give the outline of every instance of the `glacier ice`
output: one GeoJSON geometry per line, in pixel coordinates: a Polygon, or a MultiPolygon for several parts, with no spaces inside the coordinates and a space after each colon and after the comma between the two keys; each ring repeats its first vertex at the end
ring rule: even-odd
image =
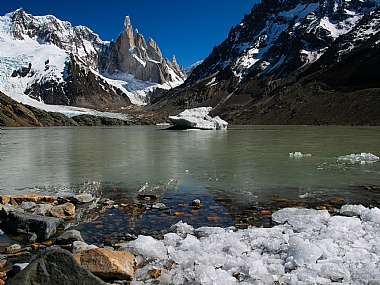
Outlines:
{"type": "Polygon", "coordinates": [[[212,109],[212,107],[200,107],[198,108],[188,109],[182,112],[175,116],[169,116],[169,121],[175,125],[185,128],[190,128],[208,130],[222,130],[227,128],[228,123],[217,116],[213,118],[208,114],[212,109]]]}
{"type": "Polygon", "coordinates": [[[151,237],[139,236],[137,240],[128,243],[123,249],[139,255],[141,267],[135,272],[133,284],[203,284],[342,284],[368,284],[375,280],[380,280],[380,209],[374,208],[370,209],[360,205],[344,205],[340,211],[341,215],[331,215],[328,211],[320,210],[288,208],[280,210],[272,215],[272,219],[279,224],[270,228],[261,228],[251,227],[244,229],[213,227],[203,227],[195,229],[182,221],[172,226],[171,232],[166,234],[162,240],[157,240],[151,237]],[[147,272],[153,268],[161,270],[161,276],[154,280],[147,272]]]}
{"type": "Polygon", "coordinates": [[[338,160],[345,161],[350,161],[350,163],[354,164],[357,162],[363,164],[367,163],[371,163],[379,161],[380,159],[379,157],[371,153],[367,153],[363,152],[359,154],[352,154],[338,157],[338,160]]]}

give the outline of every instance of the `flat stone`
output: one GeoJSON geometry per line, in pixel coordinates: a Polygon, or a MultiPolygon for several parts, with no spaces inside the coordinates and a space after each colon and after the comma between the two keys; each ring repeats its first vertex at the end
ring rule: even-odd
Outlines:
{"type": "Polygon", "coordinates": [[[106,285],[106,283],[78,264],[73,257],[71,253],[58,247],[52,247],[37,255],[21,272],[14,276],[11,280],[7,282],[7,285],[15,285],[50,284],[61,285],[65,284],[76,285],[106,285]]]}
{"type": "Polygon", "coordinates": [[[39,215],[41,215],[46,216],[50,211],[53,206],[52,204],[37,204],[36,208],[35,208],[33,213],[39,215]]]}
{"type": "Polygon", "coordinates": [[[20,203],[25,202],[46,203],[52,203],[56,200],[53,196],[34,194],[20,194],[18,195],[0,195],[0,203],[4,204],[11,203],[12,200],[18,204],[22,204],[20,203]]]}
{"type": "Polygon", "coordinates": [[[135,256],[129,252],[123,251],[116,251],[106,248],[95,248],[97,249],[92,249],[73,254],[74,258],[85,268],[94,274],[104,279],[113,279],[130,280],[134,272],[134,262],[135,256]]]}
{"type": "Polygon", "coordinates": [[[37,240],[42,241],[46,240],[56,233],[57,227],[63,223],[63,219],[52,217],[41,216],[30,213],[24,212],[10,212],[5,220],[2,225],[2,229],[17,233],[24,233],[28,234],[35,233],[37,236],[37,240]]]}
{"type": "Polygon", "coordinates": [[[94,197],[90,194],[78,194],[80,195],[71,196],[73,197],[68,197],[68,198],[72,203],[76,204],[80,204],[92,202],[94,201],[94,197]]]}
{"type": "Polygon", "coordinates": [[[75,208],[74,204],[70,203],[64,203],[66,204],[57,205],[51,208],[50,210],[50,214],[55,217],[64,219],[65,220],[74,219],[75,217],[75,208]]]}
{"type": "Polygon", "coordinates": [[[71,244],[75,241],[79,241],[84,242],[84,241],[81,235],[80,231],[73,229],[72,230],[68,230],[64,232],[59,236],[57,237],[56,242],[57,245],[64,245],[71,244]]]}

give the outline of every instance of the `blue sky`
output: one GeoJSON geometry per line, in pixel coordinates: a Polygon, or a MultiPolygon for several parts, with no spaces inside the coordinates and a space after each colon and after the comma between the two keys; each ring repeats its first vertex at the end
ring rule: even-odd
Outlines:
{"type": "Polygon", "coordinates": [[[172,54],[176,55],[178,63],[183,66],[187,67],[197,61],[206,58],[214,46],[219,44],[226,38],[231,27],[237,25],[243,18],[244,14],[250,14],[251,7],[260,0],[64,0],[41,0],[37,1],[25,0],[1,0],[0,9],[0,16],[22,7],[28,13],[35,15],[42,15],[51,14],[62,20],[70,21],[73,26],[83,25],[88,27],[100,36],[101,40],[116,40],[123,27],[124,19],[126,15],[130,16],[133,28],[138,30],[147,40],[149,36],[156,41],[164,56],[171,59],[172,54]]]}

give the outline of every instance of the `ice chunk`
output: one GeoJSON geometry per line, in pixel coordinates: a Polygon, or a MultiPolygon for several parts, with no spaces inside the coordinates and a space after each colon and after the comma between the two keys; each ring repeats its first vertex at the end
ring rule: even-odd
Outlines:
{"type": "Polygon", "coordinates": [[[362,218],[363,221],[368,221],[373,222],[379,224],[380,224],[380,209],[376,207],[366,212],[362,218]]]}
{"type": "Polygon", "coordinates": [[[272,220],[276,222],[281,224],[286,222],[292,226],[294,230],[299,231],[312,231],[327,223],[330,217],[330,215],[327,210],[302,209],[292,208],[286,208],[272,214],[272,220]]]}
{"type": "Polygon", "coordinates": [[[293,152],[295,153],[290,152],[292,153],[289,153],[289,157],[301,158],[302,157],[307,156],[311,156],[311,154],[302,154],[301,152],[297,151],[293,152]]]}
{"type": "Polygon", "coordinates": [[[371,153],[367,153],[363,152],[359,154],[352,154],[344,156],[340,156],[339,155],[338,160],[350,161],[353,165],[354,164],[357,162],[362,163],[360,164],[371,163],[376,162],[380,160],[380,158],[377,156],[371,153]]]}
{"type": "Polygon", "coordinates": [[[212,107],[198,107],[200,108],[188,109],[175,116],[169,116],[169,121],[175,125],[180,127],[187,128],[191,128],[207,130],[220,130],[227,129],[228,123],[217,116],[213,118],[208,114],[212,109],[212,107]]]}
{"type": "Polygon", "coordinates": [[[289,239],[289,242],[288,255],[293,257],[294,261],[295,262],[297,266],[302,266],[305,264],[311,264],[316,263],[317,259],[321,257],[323,253],[323,251],[318,245],[314,244],[309,241],[304,240],[300,237],[294,236],[289,239]]]}
{"type": "Polygon", "coordinates": [[[346,216],[361,216],[368,212],[369,210],[362,205],[343,205],[340,210],[340,214],[346,216]]]}
{"type": "Polygon", "coordinates": [[[195,265],[195,271],[196,281],[200,282],[200,284],[218,284],[223,285],[236,284],[236,279],[230,275],[225,271],[221,269],[216,269],[212,266],[195,265]]]}
{"type": "Polygon", "coordinates": [[[186,224],[188,223],[184,223],[181,221],[171,227],[171,230],[175,232],[179,235],[183,237],[184,237],[188,234],[193,234],[194,230],[194,228],[190,225],[186,224]]]}
{"type": "Polygon", "coordinates": [[[321,276],[335,282],[339,282],[346,281],[349,279],[350,273],[344,268],[335,263],[324,263],[321,268],[321,276]]]}
{"type": "Polygon", "coordinates": [[[167,255],[167,251],[162,241],[155,240],[152,236],[147,236],[139,235],[137,239],[128,243],[120,248],[119,250],[127,251],[131,253],[136,255],[140,255],[144,257],[144,259],[165,259],[167,255]]]}

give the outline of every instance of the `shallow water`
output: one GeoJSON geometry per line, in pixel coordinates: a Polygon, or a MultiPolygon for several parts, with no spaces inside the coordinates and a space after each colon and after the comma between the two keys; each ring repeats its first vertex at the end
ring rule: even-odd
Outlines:
{"type": "Polygon", "coordinates": [[[338,160],[339,156],[364,152],[380,155],[380,127],[347,127],[325,126],[321,127],[301,126],[230,126],[227,131],[167,131],[155,126],[134,126],[132,127],[92,127],[8,128],[2,129],[1,140],[1,193],[40,192],[59,195],[91,189],[120,187],[129,191],[124,191],[125,195],[135,196],[138,190],[144,188],[147,192],[157,187],[161,189],[180,188],[190,191],[200,188],[204,189],[217,196],[227,196],[242,200],[254,198],[260,200],[273,193],[284,195],[291,199],[302,196],[323,194],[333,196],[350,186],[364,184],[369,185],[380,184],[380,162],[361,164],[338,160]],[[290,157],[288,153],[297,151],[312,156],[290,157]]]}

